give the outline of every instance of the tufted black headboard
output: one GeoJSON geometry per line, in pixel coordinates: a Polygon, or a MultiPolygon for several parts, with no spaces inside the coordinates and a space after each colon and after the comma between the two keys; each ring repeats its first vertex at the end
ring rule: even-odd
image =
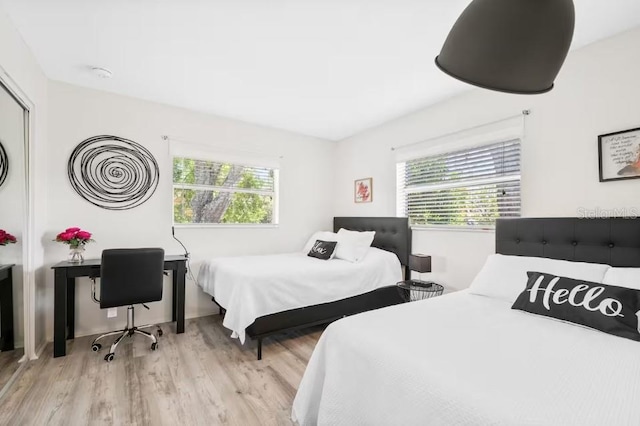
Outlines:
{"type": "Polygon", "coordinates": [[[372,246],[395,253],[403,266],[407,267],[411,250],[412,238],[412,234],[409,225],[408,218],[386,217],[334,217],[334,232],[338,232],[340,228],[357,231],[376,231],[375,237],[372,246]]]}
{"type": "Polygon", "coordinates": [[[496,223],[496,252],[501,254],[530,256],[605,264],[618,267],[640,267],[640,219],[632,218],[599,218],[591,219],[569,218],[522,218],[518,219],[499,219],[496,223]]]}

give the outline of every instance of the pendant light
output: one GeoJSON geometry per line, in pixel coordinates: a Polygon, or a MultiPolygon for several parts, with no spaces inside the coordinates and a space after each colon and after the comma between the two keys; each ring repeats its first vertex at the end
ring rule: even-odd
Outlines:
{"type": "Polygon", "coordinates": [[[488,89],[505,92],[523,94],[534,94],[547,92],[553,88],[553,83],[567,55],[574,31],[575,13],[572,0],[473,0],[462,13],[454,25],[447,38],[439,55],[435,60],[437,66],[445,73],[464,82],[488,89]]]}

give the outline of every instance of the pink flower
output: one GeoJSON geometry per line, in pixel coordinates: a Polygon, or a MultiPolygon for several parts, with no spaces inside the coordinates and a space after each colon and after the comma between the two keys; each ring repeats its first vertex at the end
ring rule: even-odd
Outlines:
{"type": "Polygon", "coordinates": [[[71,227],[60,233],[56,237],[54,241],[63,243],[75,247],[86,244],[86,243],[93,242],[91,233],[80,228],[76,227],[71,227]]]}
{"type": "Polygon", "coordinates": [[[16,237],[10,234],[3,230],[0,230],[0,246],[4,246],[8,244],[12,244],[17,242],[17,241],[16,237]]]}
{"type": "Polygon", "coordinates": [[[75,235],[76,238],[83,240],[87,240],[91,239],[92,234],[86,231],[79,230],[75,235]]]}
{"type": "Polygon", "coordinates": [[[74,238],[74,233],[65,231],[57,235],[56,239],[60,241],[65,241],[63,242],[69,241],[74,238]]]}

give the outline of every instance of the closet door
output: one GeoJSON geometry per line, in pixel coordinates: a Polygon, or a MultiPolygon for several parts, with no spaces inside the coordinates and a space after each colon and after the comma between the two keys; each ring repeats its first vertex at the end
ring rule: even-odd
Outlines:
{"type": "Polygon", "coordinates": [[[26,189],[26,124],[29,114],[0,81],[0,260],[0,391],[18,368],[18,362],[24,354],[24,333],[23,268],[24,237],[26,226],[26,189]]]}

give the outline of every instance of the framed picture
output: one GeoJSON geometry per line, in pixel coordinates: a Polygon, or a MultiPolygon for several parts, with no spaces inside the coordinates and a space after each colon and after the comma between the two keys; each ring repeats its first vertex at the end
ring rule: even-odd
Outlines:
{"type": "Polygon", "coordinates": [[[361,179],[355,180],[354,191],[354,199],[355,203],[367,203],[372,202],[373,190],[372,183],[372,178],[365,178],[361,179]]]}
{"type": "Polygon", "coordinates": [[[619,180],[640,178],[640,128],[632,129],[598,136],[599,170],[599,178],[600,182],[614,181],[619,180]]]}

